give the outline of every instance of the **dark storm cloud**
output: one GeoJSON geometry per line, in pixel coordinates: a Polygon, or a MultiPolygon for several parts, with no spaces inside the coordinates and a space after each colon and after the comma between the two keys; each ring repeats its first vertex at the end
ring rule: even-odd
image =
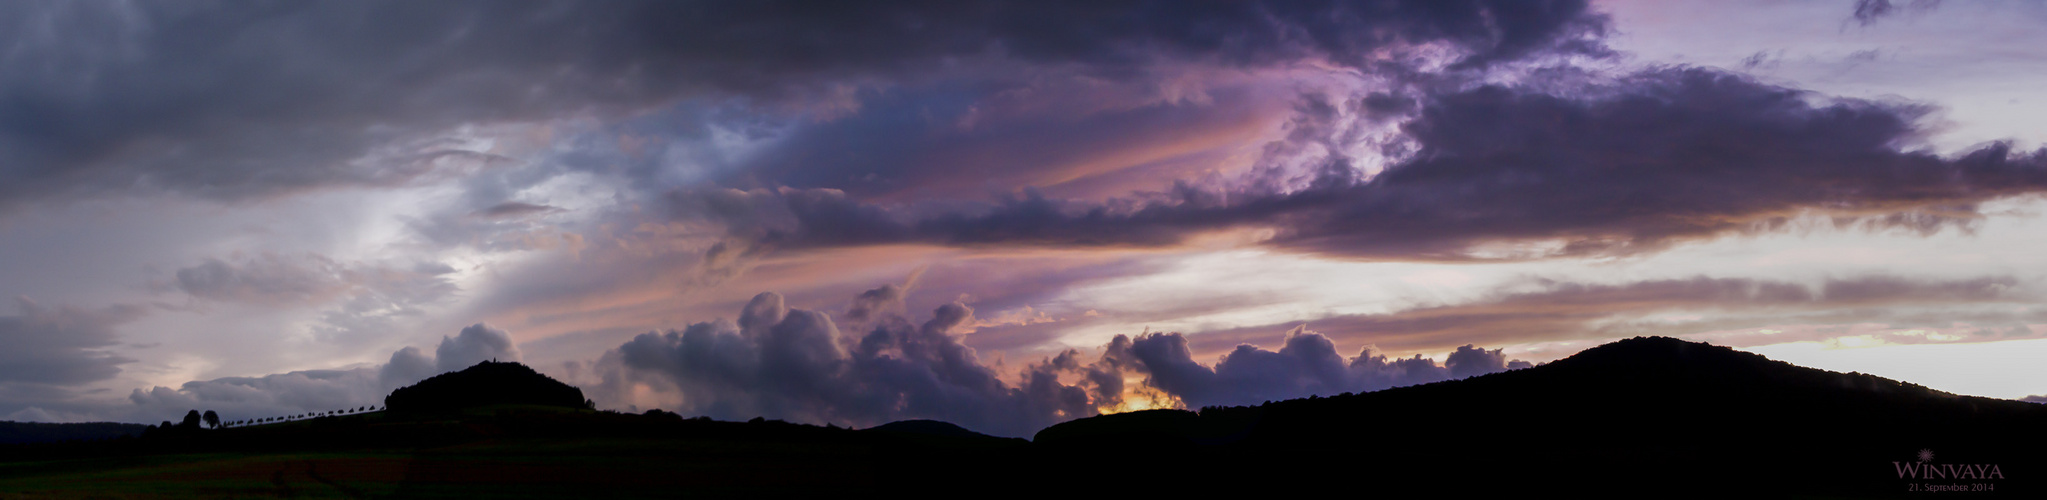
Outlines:
{"type": "Polygon", "coordinates": [[[135,361],[102,350],[120,343],[112,327],[142,317],[143,309],[132,306],[114,306],[99,310],[44,306],[24,297],[17,297],[17,315],[0,316],[0,390],[15,391],[12,386],[19,384],[77,385],[112,378],[120,372],[119,365],[135,361]]]}
{"type": "Polygon", "coordinates": [[[746,190],[702,188],[673,191],[665,199],[677,217],[709,219],[724,224],[730,234],[771,246],[797,248],[917,242],[965,246],[1001,244],[1060,246],[1159,246],[1177,242],[1188,232],[1222,224],[1200,217],[1206,213],[1186,204],[1152,205],[1130,214],[1103,207],[1051,199],[1032,189],[1005,198],[977,213],[949,212],[924,217],[878,205],[863,203],[836,189],[766,189],[746,190]]]}
{"type": "MultiPolygon", "coordinates": [[[[787,248],[909,242],[950,245],[1155,246],[1179,243],[1192,233],[1239,227],[1271,228],[1273,246],[1341,256],[1406,259],[1472,259],[1489,243],[1555,242],[1555,248],[1491,256],[1508,258],[1623,254],[1656,250],[1686,239],[1780,229],[1806,215],[1830,216],[1834,225],[1930,232],[1975,221],[1983,201],[2047,190],[2047,149],[2026,154],[2000,142],[1951,158],[1905,149],[1926,133],[1915,124],[1928,109],[1918,105],[1831,98],[1701,68],[1661,68],[1602,83],[1546,88],[1488,86],[1423,95],[1415,115],[1400,125],[1402,159],[1367,179],[1347,156],[1329,155],[1293,182],[1269,182],[1254,175],[1237,188],[1205,189],[1183,183],[1147,197],[1088,204],[1051,199],[1031,190],[974,210],[868,204],[829,189],[686,190],[670,193],[669,204],[682,217],[721,221],[736,235],[787,248]]],[[[1343,110],[1406,109],[1398,100],[1381,97],[1304,110],[1327,114],[1343,110]]],[[[1288,144],[1325,139],[1301,136],[1267,148],[1288,156],[1301,149],[1288,144]]]]}
{"type": "MultiPolygon", "coordinates": [[[[777,186],[837,188],[857,198],[977,199],[1025,185],[1049,186],[1081,183],[1126,169],[1143,168],[1130,158],[1169,158],[1195,148],[1232,144],[1265,128],[1268,97],[1247,86],[1205,82],[1186,97],[1161,96],[1160,83],[1152,81],[1118,84],[1087,77],[1062,78],[1042,77],[1022,82],[989,81],[892,88],[862,95],[858,111],[826,122],[800,125],[720,180],[723,184],[741,187],[777,186]]],[[[1152,175],[1176,176],[1171,170],[1152,175]]]]}
{"type": "MultiPolygon", "coordinates": [[[[1884,322],[1895,328],[1936,328],[1942,331],[1968,332],[1987,327],[2047,321],[2047,311],[2031,306],[2036,299],[2012,278],[1921,280],[1884,276],[1827,279],[1815,284],[1756,279],[1703,277],[1610,284],[1594,284],[1542,281],[1536,289],[1505,291],[1467,303],[1420,307],[1383,314],[1346,315],[1310,320],[1308,325],[1340,340],[1375,344],[1384,348],[1411,351],[1445,350],[1462,343],[1507,344],[1542,341],[1599,340],[1644,335],[1674,335],[1792,325],[1840,325],[1884,322]],[[1675,314],[1709,313],[1706,318],[1683,320],[1644,320],[1645,316],[1664,313],[1675,314]]],[[[1285,323],[1197,333],[1195,349],[1212,353],[1234,343],[1269,337],[1271,331],[1297,324],[1285,323]]],[[[1715,343],[1749,345],[1824,339],[1829,331],[1794,334],[1756,334],[1747,338],[1729,337],[1715,343]]],[[[1975,341],[1999,340],[2006,335],[1970,337],[1975,341]]],[[[1893,341],[1925,342],[1900,338],[1893,341]]]]}
{"type": "Polygon", "coordinates": [[[1542,52],[1596,53],[1606,20],[1578,1],[1520,2],[1469,0],[1337,2],[955,2],[824,3],[806,2],[234,2],[199,4],[64,2],[11,3],[1,8],[0,136],[0,204],[137,189],[170,191],[223,200],[252,199],[323,186],[390,186],[442,171],[484,168],[506,159],[428,136],[461,124],[545,120],[566,113],[623,113],[696,95],[742,96],[764,102],[801,102],[857,86],[934,74],[984,61],[1004,61],[1113,78],[1131,78],[1149,65],[1182,62],[1240,67],[1316,59],[1357,66],[1419,46],[1446,46],[1471,66],[1542,52]]]}

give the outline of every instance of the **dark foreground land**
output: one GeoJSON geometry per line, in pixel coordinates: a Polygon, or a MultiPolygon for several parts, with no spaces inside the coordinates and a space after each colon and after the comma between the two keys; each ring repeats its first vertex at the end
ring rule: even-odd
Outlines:
{"type": "Polygon", "coordinates": [[[941,454],[995,456],[1022,448],[1024,441],[994,438],[964,439],[805,426],[776,422],[722,422],[541,407],[498,406],[432,419],[402,419],[380,413],[217,431],[199,437],[20,447],[0,467],[0,498],[209,498],[234,497],[353,498],[533,498],[737,496],[761,492],[824,493],[883,488],[906,473],[895,468],[920,462],[940,473],[950,466],[941,454]]]}
{"type": "Polygon", "coordinates": [[[1457,381],[1368,393],[1188,412],[1163,410],[1085,418],[1044,429],[1030,441],[976,435],[941,422],[912,421],[862,431],[765,421],[721,422],[664,414],[635,415],[542,405],[490,405],[420,413],[382,412],[259,426],[100,441],[0,446],[0,498],[366,498],[611,498],[875,493],[919,497],[1054,495],[1330,495],[1349,497],[1463,497],[1559,493],[1572,497],[2047,498],[2047,405],[1953,395],[1876,377],[1801,368],[1729,349],[1669,339],[1647,338],[1616,342],[1548,365],[1457,381]]]}

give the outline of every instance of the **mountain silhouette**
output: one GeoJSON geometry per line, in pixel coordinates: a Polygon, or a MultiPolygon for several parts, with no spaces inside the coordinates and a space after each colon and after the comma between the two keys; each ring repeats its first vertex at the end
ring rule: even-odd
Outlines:
{"type": "Polygon", "coordinates": [[[1360,394],[1290,400],[1250,407],[1204,408],[1197,412],[1166,410],[1094,417],[1057,424],[1038,433],[1033,442],[1050,450],[1139,449],[1164,451],[1139,464],[1134,474],[1345,477],[1383,489],[1472,493],[1526,491],[1529,485],[1555,485],[1598,497],[1680,493],[1885,496],[1909,493],[1901,468],[1920,450],[1935,450],[1951,464],[2001,464],[2001,470],[2043,471],[2039,474],[1995,480],[1998,494],[2040,493],[2047,474],[2041,451],[2047,449],[2047,405],[1956,395],[1870,375],[1805,368],[1722,347],[1667,338],[1619,340],[1546,365],[1466,379],[1360,394]]]}
{"type": "Polygon", "coordinates": [[[486,361],[465,369],[434,376],[413,385],[397,389],[384,399],[387,410],[394,413],[444,412],[489,405],[533,405],[583,409],[589,407],[581,390],[543,375],[520,363],[486,361]]]}
{"type": "Polygon", "coordinates": [[[1151,496],[1223,496],[1498,497],[1546,492],[1566,497],[1810,497],[1829,498],[1924,497],[1929,488],[1992,488],[1965,497],[2047,498],[2047,405],[1956,395],[1881,377],[1800,367],[1727,348],[1666,338],[1636,338],[1603,345],[1545,365],[1465,379],[1365,393],[1289,400],[1255,406],[1129,412],[1074,420],[1044,429],[1031,441],[985,436],[946,422],[912,419],[861,430],[762,419],[732,423],[653,410],[641,414],[584,410],[583,393],[516,363],[485,363],[397,390],[385,400],[390,411],[120,440],[0,445],[0,489],[64,497],[116,496],[128,487],[107,477],[154,481],[134,491],[191,496],[350,496],[552,498],[575,497],[669,497],[685,491],[713,496],[871,493],[939,496],[994,488],[1013,497],[1132,491],[1151,496]],[[166,460],[189,460],[190,482],[146,468],[166,460]],[[223,490],[216,478],[244,478],[223,490]]]}

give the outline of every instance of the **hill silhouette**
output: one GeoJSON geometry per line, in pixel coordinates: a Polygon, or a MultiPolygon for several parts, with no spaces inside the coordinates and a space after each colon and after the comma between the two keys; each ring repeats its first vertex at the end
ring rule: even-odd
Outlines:
{"type": "Polygon", "coordinates": [[[579,389],[547,377],[520,363],[486,361],[463,370],[437,375],[410,386],[399,388],[384,399],[387,410],[396,413],[444,412],[491,405],[533,405],[583,409],[590,406],[579,389]]]}
{"type": "MultiPolygon", "coordinates": [[[[1796,366],[1728,348],[1667,338],[1645,337],[1613,342],[1543,366],[1453,381],[1360,394],[1290,400],[1249,407],[1205,408],[1197,412],[1173,410],[1093,417],[1055,425],[1036,434],[1035,444],[1051,449],[1126,448],[1176,451],[1146,465],[1155,474],[1338,475],[1393,488],[1456,487],[1462,492],[1519,491],[1527,485],[1548,484],[1591,495],[1728,494],[1885,496],[1907,494],[1911,485],[1893,462],[1913,463],[1918,450],[1933,450],[1941,463],[2001,465],[2001,470],[2046,471],[2047,405],[1956,395],[1866,374],[1838,373],[1796,366]]],[[[1992,481],[1999,494],[2041,494],[2045,473],[1992,481]]]]}
{"type": "Polygon", "coordinates": [[[1249,495],[1328,494],[1331,485],[1364,497],[1467,497],[1548,492],[1570,497],[1912,497],[1912,488],[1990,486],[1967,496],[2041,497],[2047,477],[2047,405],[1955,395],[1881,377],[1804,368],[1723,347],[1665,338],[1636,338],[1603,345],[1545,365],[1466,379],[1366,393],[1279,401],[1256,406],[1130,412],[1074,420],[1044,429],[1031,441],[988,437],[946,422],[913,419],[862,430],[765,420],[726,422],[659,411],[636,414],[584,409],[581,392],[515,363],[487,363],[420,382],[386,398],[390,410],[275,424],[82,443],[0,446],[0,492],[74,496],[666,497],[684,491],[712,496],[985,491],[993,485],[1012,495],[1059,495],[1116,485],[1154,495],[1249,495]]]}
{"type": "Polygon", "coordinates": [[[78,423],[52,423],[0,421],[0,444],[50,443],[68,441],[85,441],[111,439],[126,436],[139,436],[148,426],[139,424],[104,422],[78,423]]]}
{"type": "Polygon", "coordinates": [[[972,431],[948,422],[924,419],[912,419],[892,422],[869,428],[867,431],[915,435],[966,438],[991,438],[1000,439],[993,436],[972,431]]]}

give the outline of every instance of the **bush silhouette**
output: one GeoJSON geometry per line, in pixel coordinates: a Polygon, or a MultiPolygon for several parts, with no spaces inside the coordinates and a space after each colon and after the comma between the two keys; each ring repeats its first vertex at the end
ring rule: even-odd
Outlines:
{"type": "Polygon", "coordinates": [[[537,405],[584,409],[587,401],[579,389],[549,378],[520,363],[487,361],[460,371],[442,374],[394,391],[385,401],[385,410],[396,413],[449,411],[478,406],[508,404],[537,405]]]}
{"type": "Polygon", "coordinates": [[[208,427],[217,429],[221,427],[221,420],[217,413],[211,410],[204,411],[202,418],[203,421],[208,427]]]}

